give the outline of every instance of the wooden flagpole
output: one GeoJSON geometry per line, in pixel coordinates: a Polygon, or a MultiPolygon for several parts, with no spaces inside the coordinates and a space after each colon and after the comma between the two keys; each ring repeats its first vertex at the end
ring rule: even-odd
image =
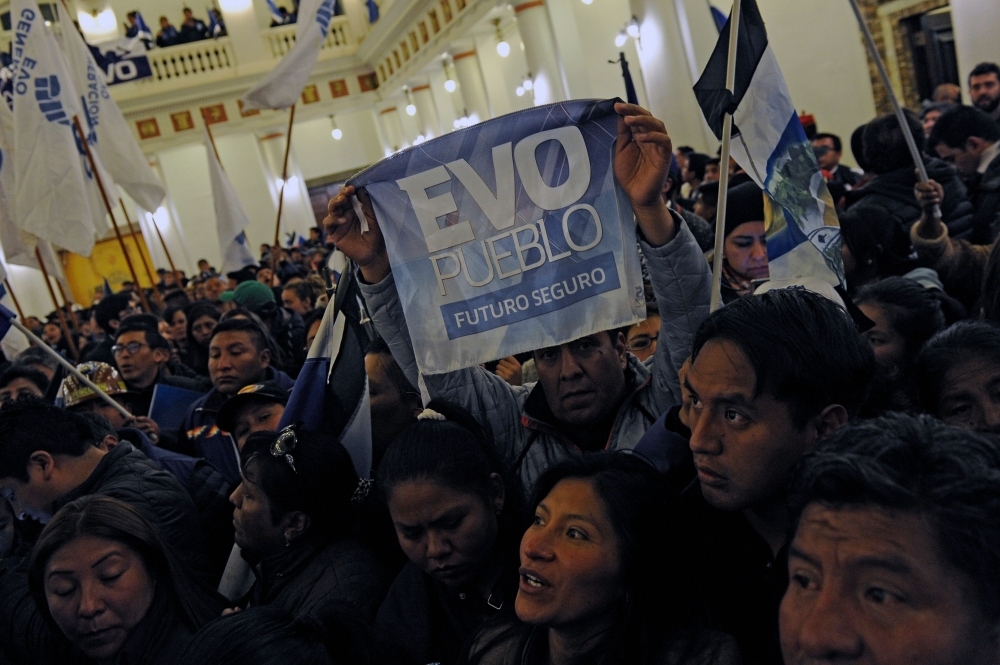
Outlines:
{"type": "Polygon", "coordinates": [[[135,270],[114,216],[113,211],[88,142],[79,120],[78,116],[74,116],[73,120],[81,142],[84,147],[85,151],[103,200],[128,268],[145,311],[150,312],[150,307],[135,270]]]}
{"type": "MultiPolygon", "coordinates": [[[[874,42],[873,37],[856,0],[849,0],[864,38],[870,56],[875,64],[888,95],[905,141],[918,172],[918,176],[921,183],[926,183],[929,179],[920,151],[910,130],[906,117],[893,88],[883,60],[874,42]]],[[[934,218],[941,221],[941,212],[939,206],[935,206],[932,213],[934,218]]]]}
{"type": "Polygon", "coordinates": [[[48,272],[42,259],[40,252],[36,245],[35,253],[38,263],[55,309],[68,345],[75,361],[79,362],[79,354],[72,336],[63,310],[59,304],[49,278],[48,272]]]}
{"type": "Polygon", "coordinates": [[[271,251],[272,257],[271,263],[272,273],[276,272],[278,256],[278,252],[274,247],[280,247],[280,228],[281,216],[283,208],[283,197],[288,178],[287,171],[291,145],[291,139],[296,105],[294,103],[290,110],[288,129],[286,135],[286,144],[283,161],[282,172],[282,184],[279,190],[279,197],[275,229],[274,244],[271,251]]]}
{"type": "Polygon", "coordinates": [[[177,271],[169,250],[154,218],[152,221],[152,225],[160,241],[171,269],[176,276],[177,271]]]}
{"type": "MultiPolygon", "coordinates": [[[[157,282],[153,275],[150,265],[148,264],[140,246],[139,241],[122,199],[119,196],[119,202],[129,230],[130,235],[139,254],[145,271],[151,284],[152,291],[161,309],[166,307],[162,295],[157,286],[157,282]]],[[[176,272],[174,276],[176,280],[176,272]]]]}
{"type": "Polygon", "coordinates": [[[3,283],[5,287],[7,292],[11,297],[18,315],[22,320],[26,318],[15,294],[12,289],[8,279],[4,277],[3,283]]]}
{"type": "MultiPolygon", "coordinates": [[[[732,126],[732,115],[725,112],[722,133],[722,142],[720,160],[720,174],[715,231],[715,244],[713,264],[712,290],[709,310],[713,312],[722,307],[721,288],[722,266],[724,249],[725,223],[728,193],[730,149],[732,126]]],[[[731,16],[729,22],[730,27],[726,76],[726,89],[732,94],[735,83],[735,70],[741,7],[741,0],[734,0],[731,16]]]]}
{"type": "MultiPolygon", "coordinates": [[[[69,312],[70,317],[69,322],[73,331],[80,331],[80,323],[75,311],[73,311],[60,279],[56,276],[55,282],[62,302],[66,312],[69,312]]],[[[39,253],[38,257],[40,268],[44,265],[42,261],[40,253],[39,253]]],[[[45,272],[43,268],[43,273],[45,272]]]]}

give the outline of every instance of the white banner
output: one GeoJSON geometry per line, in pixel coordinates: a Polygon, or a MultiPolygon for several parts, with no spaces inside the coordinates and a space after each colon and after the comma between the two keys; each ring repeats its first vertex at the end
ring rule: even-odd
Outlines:
{"type": "Polygon", "coordinates": [[[245,231],[250,222],[249,217],[238,198],[236,192],[218,161],[206,129],[205,143],[208,154],[208,161],[220,247],[220,251],[223,257],[222,274],[240,269],[256,262],[248,246],[245,231]]]}

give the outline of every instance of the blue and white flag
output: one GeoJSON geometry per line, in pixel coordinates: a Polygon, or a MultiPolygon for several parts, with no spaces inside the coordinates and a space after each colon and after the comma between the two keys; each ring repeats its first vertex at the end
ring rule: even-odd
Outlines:
{"type": "Polygon", "coordinates": [[[274,0],[266,0],[266,4],[272,21],[278,24],[283,24],[287,21],[287,16],[282,14],[274,0]]]}
{"type": "Polygon", "coordinates": [[[136,37],[140,40],[153,40],[153,35],[140,12],[136,10],[136,21],[135,26],[137,29],[136,37]]]}
{"type": "Polygon", "coordinates": [[[335,435],[351,456],[358,478],[369,478],[372,470],[372,454],[370,400],[364,358],[370,340],[363,323],[364,318],[361,297],[352,271],[345,271],[338,283],[336,295],[327,305],[318,331],[290,395],[279,428],[300,422],[306,431],[320,431],[335,435]]]}
{"type": "Polygon", "coordinates": [[[223,30],[222,26],[217,19],[213,10],[208,8],[207,12],[209,23],[208,27],[209,33],[213,38],[217,38],[222,35],[223,30]]]}
{"type": "Polygon", "coordinates": [[[54,38],[50,33],[34,0],[12,0],[11,7],[13,41],[14,143],[13,152],[14,192],[10,195],[14,222],[18,228],[79,254],[89,256],[94,243],[94,212],[90,209],[93,175],[85,164],[84,148],[75,131],[73,116],[83,117],[78,97],[74,90],[71,77],[54,38]]]}
{"type": "Polygon", "coordinates": [[[397,153],[351,179],[350,184],[365,188],[371,197],[385,241],[420,371],[426,374],[446,372],[638,322],[646,316],[633,213],[628,199],[615,180],[613,162],[618,118],[613,109],[614,100],[562,102],[528,109],[477,124],[397,153]]]}
{"type": "Polygon", "coordinates": [[[731,155],[756,184],[768,193],[765,201],[771,212],[768,216],[768,251],[770,278],[774,280],[815,276],[837,287],[844,284],[839,223],[834,205],[810,144],[802,127],[774,54],[769,46],[764,24],[754,0],[743,0],[739,27],[734,90],[731,94],[725,87],[730,23],[726,23],[710,59],[694,90],[707,122],[717,137],[721,139],[724,113],[733,113],[731,155]]]}
{"type": "Polygon", "coordinates": [[[97,45],[88,45],[92,58],[102,73],[105,83],[109,86],[147,78],[153,76],[152,68],[149,61],[145,44],[138,38],[124,38],[104,43],[97,45]]]}
{"type": "Polygon", "coordinates": [[[205,135],[205,144],[208,155],[209,172],[214,204],[220,250],[223,259],[221,273],[226,274],[257,263],[249,247],[245,232],[250,223],[250,219],[239,199],[236,192],[221,166],[206,130],[205,135]]]}
{"type": "Polygon", "coordinates": [[[379,17],[380,17],[379,8],[375,1],[376,0],[365,0],[365,4],[368,11],[368,19],[370,24],[373,24],[378,21],[379,17]]]}
{"type": "Polygon", "coordinates": [[[329,30],[330,21],[335,14],[336,0],[303,0],[299,6],[295,44],[276,66],[256,85],[246,92],[242,99],[244,110],[288,108],[296,102],[301,94],[317,61],[320,50],[329,30]]]}
{"type": "MultiPolygon", "coordinates": [[[[149,160],[142,152],[119,108],[110,93],[102,75],[83,37],[74,29],[63,30],[62,40],[66,57],[76,88],[81,94],[81,103],[86,117],[80,120],[93,133],[92,150],[99,155],[101,163],[116,184],[121,186],[144,210],[155,211],[165,198],[165,191],[149,164],[149,160]]],[[[111,182],[105,181],[105,186],[111,189],[111,182]]]]}

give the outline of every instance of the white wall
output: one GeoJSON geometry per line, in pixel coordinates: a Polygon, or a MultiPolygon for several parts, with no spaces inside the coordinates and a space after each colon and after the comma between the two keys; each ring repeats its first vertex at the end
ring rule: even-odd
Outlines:
{"type": "Polygon", "coordinates": [[[1000,27],[1000,3],[995,0],[951,0],[951,11],[958,58],[959,72],[962,84],[964,98],[968,104],[967,80],[969,71],[981,62],[987,61],[1000,63],[1000,41],[998,41],[998,27],[1000,27]]]}
{"type": "Polygon", "coordinates": [[[296,124],[293,131],[292,144],[303,176],[307,181],[337,173],[362,168],[382,158],[383,152],[372,114],[368,109],[338,114],[334,118],[343,135],[339,141],[333,139],[331,133],[332,127],[328,118],[324,117],[296,124]]]}
{"type": "MultiPolygon", "coordinates": [[[[570,4],[574,16],[581,49],[578,54],[571,54],[572,58],[579,61],[588,79],[588,87],[581,92],[589,97],[600,98],[626,97],[620,66],[617,62],[620,51],[624,51],[636,89],[640,105],[648,104],[635,42],[630,38],[623,48],[616,47],[614,42],[618,33],[631,18],[632,14],[628,1],[622,0],[594,0],[589,6],[578,0],[572,0],[570,4]]],[[[553,27],[557,34],[565,28],[557,24],[553,27]]]]}

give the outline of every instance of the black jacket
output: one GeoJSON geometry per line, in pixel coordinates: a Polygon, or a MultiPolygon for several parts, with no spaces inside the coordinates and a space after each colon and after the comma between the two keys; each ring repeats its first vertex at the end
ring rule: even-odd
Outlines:
{"type": "Polygon", "coordinates": [[[992,160],[984,174],[978,174],[967,183],[969,188],[969,197],[975,209],[973,229],[969,239],[973,244],[991,244],[1000,232],[1000,154],[992,160]]]}
{"type": "MultiPolygon", "coordinates": [[[[914,189],[917,179],[914,168],[907,167],[876,176],[866,185],[847,193],[847,214],[872,223],[887,219],[895,221],[908,236],[911,226],[921,218],[922,212],[915,198],[914,189]]],[[[953,167],[936,158],[925,158],[925,164],[929,177],[943,186],[945,194],[941,209],[943,220],[949,231],[950,237],[969,239],[973,229],[973,207],[966,195],[966,190],[953,167]]]]}

